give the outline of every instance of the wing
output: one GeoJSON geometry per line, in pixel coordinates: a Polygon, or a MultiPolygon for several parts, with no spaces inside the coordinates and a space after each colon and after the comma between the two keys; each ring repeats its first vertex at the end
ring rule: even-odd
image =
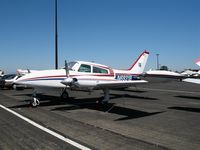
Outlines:
{"type": "Polygon", "coordinates": [[[133,81],[101,81],[98,83],[97,84],[98,87],[101,88],[117,88],[128,87],[136,85],[137,84],[146,83],[149,81],[141,80],[135,80],[133,81]]]}
{"type": "Polygon", "coordinates": [[[200,84],[200,79],[199,79],[188,78],[183,80],[184,82],[188,82],[193,83],[200,84]]]}

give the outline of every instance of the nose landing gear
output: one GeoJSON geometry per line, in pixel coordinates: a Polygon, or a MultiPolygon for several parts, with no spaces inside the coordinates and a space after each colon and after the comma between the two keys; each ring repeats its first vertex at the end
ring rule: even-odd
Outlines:
{"type": "Polygon", "coordinates": [[[40,103],[39,99],[35,97],[31,100],[30,105],[33,107],[37,107],[40,103]]]}
{"type": "Polygon", "coordinates": [[[34,90],[32,95],[33,99],[30,101],[30,105],[33,107],[37,107],[40,103],[39,99],[37,97],[37,92],[38,91],[34,90]]]}

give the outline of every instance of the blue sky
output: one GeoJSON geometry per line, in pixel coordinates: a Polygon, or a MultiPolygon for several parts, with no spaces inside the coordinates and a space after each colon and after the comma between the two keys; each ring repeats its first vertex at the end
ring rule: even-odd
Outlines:
{"type": "MultiPolygon", "coordinates": [[[[159,53],[160,64],[168,66],[171,70],[182,70],[186,68],[199,68],[195,65],[194,60],[200,57],[200,0],[58,0],[58,8],[59,64],[60,67],[64,65],[64,60],[78,60],[93,61],[107,65],[116,68],[128,68],[144,49],[149,51],[150,55],[146,69],[156,68],[156,54],[159,53]]],[[[4,70],[8,73],[13,72],[18,68],[27,69],[53,69],[55,65],[54,62],[54,0],[0,0],[0,69],[4,70]]]]}

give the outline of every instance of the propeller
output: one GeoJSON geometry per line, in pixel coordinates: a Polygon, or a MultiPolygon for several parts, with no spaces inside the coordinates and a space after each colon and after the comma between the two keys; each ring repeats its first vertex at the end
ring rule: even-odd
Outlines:
{"type": "Polygon", "coordinates": [[[32,72],[28,69],[27,68],[28,73],[30,73],[32,72]]]}
{"type": "Polygon", "coordinates": [[[68,77],[64,80],[60,82],[65,85],[71,86],[74,81],[74,79],[69,76],[69,69],[67,61],[65,59],[65,65],[66,77],[68,77]]]}
{"type": "Polygon", "coordinates": [[[69,77],[69,70],[68,65],[66,59],[65,61],[65,65],[66,77],[69,77]]]}

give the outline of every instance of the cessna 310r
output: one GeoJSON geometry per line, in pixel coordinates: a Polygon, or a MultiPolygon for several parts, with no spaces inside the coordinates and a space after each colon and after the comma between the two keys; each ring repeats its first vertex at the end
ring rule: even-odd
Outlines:
{"type": "Polygon", "coordinates": [[[109,97],[109,89],[118,88],[129,87],[139,83],[145,83],[148,81],[142,80],[138,77],[143,72],[150,52],[144,51],[132,65],[128,70],[122,70],[112,69],[109,67],[104,65],[91,62],[77,61],[66,63],[65,61],[65,68],[56,70],[47,70],[39,71],[27,74],[18,79],[14,84],[21,84],[30,87],[34,88],[33,99],[30,104],[35,108],[40,103],[38,99],[36,93],[46,91],[50,93],[53,91],[59,91],[60,96],[67,99],[69,90],[78,90],[91,91],[97,89],[102,89],[104,93],[104,98],[100,102],[103,104],[108,102],[110,98],[109,97]]]}

